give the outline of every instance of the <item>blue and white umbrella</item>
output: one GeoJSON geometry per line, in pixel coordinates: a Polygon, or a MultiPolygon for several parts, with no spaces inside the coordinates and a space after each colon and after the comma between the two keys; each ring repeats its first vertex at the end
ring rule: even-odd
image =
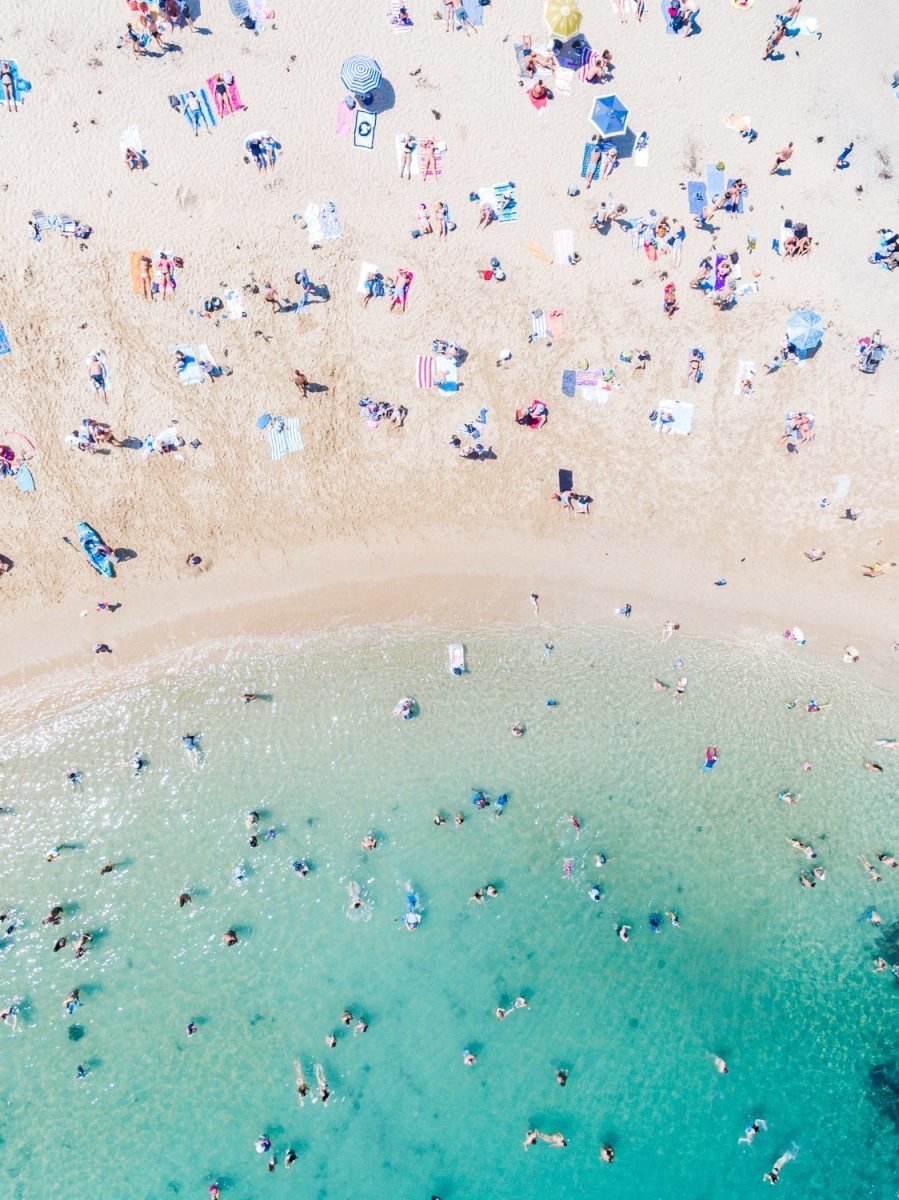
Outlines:
{"type": "Polygon", "coordinates": [[[355,55],[344,61],[340,71],[340,80],[344,87],[354,95],[365,95],[375,90],[380,83],[382,78],[380,66],[375,60],[367,56],[355,55]]]}
{"type": "Polygon", "coordinates": [[[629,110],[615,94],[597,97],[594,101],[589,120],[603,137],[617,137],[622,135],[626,132],[628,124],[629,110]]]}
{"type": "Polygon", "coordinates": [[[813,349],[820,345],[824,334],[824,329],[821,316],[810,309],[801,309],[791,314],[787,321],[786,332],[787,337],[799,352],[805,352],[813,349]]]}

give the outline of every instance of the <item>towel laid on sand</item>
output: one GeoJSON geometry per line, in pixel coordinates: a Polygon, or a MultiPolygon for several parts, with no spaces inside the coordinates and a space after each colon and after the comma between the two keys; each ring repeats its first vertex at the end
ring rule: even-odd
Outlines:
{"type": "Polygon", "coordinates": [[[234,76],[228,72],[222,72],[222,81],[225,89],[223,94],[219,93],[215,76],[210,77],[206,80],[210,95],[213,99],[217,115],[221,120],[228,115],[234,115],[245,107],[241,99],[234,76]],[[229,109],[225,101],[226,95],[232,107],[229,109]]]}
{"type": "Polygon", "coordinates": [[[355,147],[373,151],[377,115],[363,111],[357,107],[355,114],[355,122],[353,138],[355,147]]]}
{"type": "Polygon", "coordinates": [[[295,417],[285,419],[274,417],[268,425],[269,449],[269,456],[275,462],[290,453],[305,449],[300,429],[300,419],[295,417]]]}

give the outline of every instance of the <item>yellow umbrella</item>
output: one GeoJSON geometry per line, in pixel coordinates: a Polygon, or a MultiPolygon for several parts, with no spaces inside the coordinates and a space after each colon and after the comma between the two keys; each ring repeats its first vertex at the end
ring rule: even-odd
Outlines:
{"type": "Polygon", "coordinates": [[[565,40],[577,33],[581,25],[582,15],[574,0],[547,0],[544,12],[544,18],[552,34],[565,40]]]}

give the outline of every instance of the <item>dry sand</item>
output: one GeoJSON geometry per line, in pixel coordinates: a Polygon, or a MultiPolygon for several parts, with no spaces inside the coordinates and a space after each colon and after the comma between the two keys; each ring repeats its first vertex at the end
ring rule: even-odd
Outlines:
{"type": "Polygon", "coordinates": [[[413,31],[393,34],[382,1],[341,8],[281,1],[275,27],[256,37],[238,26],[223,0],[204,0],[199,32],[165,37],[181,50],[142,60],[115,45],[130,15],[122,2],[83,15],[69,4],[6,0],[1,48],[34,86],[19,114],[1,113],[0,308],[14,351],[0,361],[0,429],[23,430],[35,443],[33,496],[3,479],[0,549],[15,565],[0,581],[5,722],[20,720],[61,685],[69,702],[120,680],[137,663],[171,664],[190,643],[248,632],[296,632],[311,623],[419,618],[459,621],[530,619],[527,592],[541,592],[541,616],[605,621],[615,603],[632,602],[635,626],[679,619],[685,631],[772,641],[795,622],[828,654],[852,640],[880,679],[895,678],[899,572],[863,580],[861,563],[897,557],[897,278],[866,263],[880,227],[896,222],[897,102],[890,90],[899,22],[893,3],[875,0],[858,20],[832,0],[806,1],[824,36],[785,39],[783,62],[760,61],[776,7],[761,0],[744,13],[721,1],[702,10],[700,37],[668,38],[656,6],[621,25],[606,0],[589,5],[583,31],[597,49],[611,47],[616,67],[613,88],[575,85],[538,115],[520,86],[512,45],[524,30],[543,40],[542,2],[494,0],[476,36],[446,35],[425,0],[412,0],[413,31]],[[717,159],[749,182],[751,212],[718,220],[717,248],[739,250],[746,280],[758,267],[760,291],[722,314],[687,284],[713,240],[689,221],[682,183],[717,159]],[[650,132],[649,168],[624,160],[609,183],[573,198],[593,95],[613,89],[630,105],[632,130],[650,132]],[[372,154],[333,132],[343,57],[372,53],[395,91],[395,106],[380,115],[372,154]],[[652,209],[688,223],[681,267],[631,251],[625,233],[587,230],[596,202],[609,195],[644,217],[652,209]],[[248,109],[195,138],[167,100],[219,70],[233,70],[248,109]],[[175,420],[188,443],[180,460],[124,450],[88,457],[63,441],[84,415],[109,421],[117,433],[143,438],[175,420]],[[779,348],[788,312],[806,305],[823,313],[828,333],[814,359],[765,378],[762,364],[779,348]],[[129,251],[146,246],[184,256],[175,298],[150,304],[130,294],[129,251]],[[415,389],[415,360],[439,336],[468,350],[456,397],[415,389]],[[383,299],[363,310],[355,285],[361,260],[416,273],[406,314],[390,313],[383,299]],[[448,143],[441,182],[398,179],[394,135],[408,131],[448,143]],[[61,541],[85,518],[113,545],[137,552],[107,584],[61,541]],[[560,373],[581,359],[618,369],[622,385],[603,406],[561,396],[560,373]],[[305,265],[332,297],[300,314],[276,315],[245,287],[268,280],[295,298],[294,272],[305,265]],[[180,386],[168,345],[203,340],[233,375],[199,387],[180,386]],[[470,191],[511,178],[518,184],[519,221],[478,232],[470,191]],[[272,464],[254,420],[263,411],[301,417],[306,450],[272,464]],[[69,212],[95,228],[86,250],[53,234],[32,242],[27,223],[33,209],[69,212]],[[345,234],[313,252],[293,214],[329,198],[337,202],[345,234]],[[447,442],[484,404],[495,462],[463,462],[447,442]],[[187,314],[227,283],[244,293],[248,319],[216,325],[187,314]],[[418,202],[445,199],[459,228],[445,241],[410,238],[418,202]],[[696,404],[691,437],[659,436],[646,419],[662,399],[696,404]],[[784,261],[770,250],[785,215],[807,222],[815,243],[809,259],[784,261]],[[873,378],[849,370],[856,338],[879,327],[893,351],[873,378]],[[243,161],[246,136],[269,128],[284,145],[277,169],[265,178],[243,161]],[[788,408],[817,414],[816,441],[793,456],[776,444],[788,408]],[[406,428],[368,428],[356,405],[362,394],[408,405],[406,428]],[[596,502],[583,520],[548,500],[562,466],[596,502]],[[554,229],[573,229],[580,265],[544,265],[526,249],[530,239],[552,255],[554,229]],[[528,345],[530,308],[564,309],[565,338],[528,345]],[[121,128],[137,122],[151,166],[129,175],[118,149],[121,128]],[[109,403],[94,397],[83,360],[99,346],[110,356],[109,403]],[[550,406],[549,424],[536,433],[515,426],[514,408],[537,396],[550,406]],[[749,113],[760,137],[752,146],[722,124],[726,113],[749,113]],[[732,395],[739,359],[758,364],[753,397],[732,395]],[[646,346],[653,360],[641,376],[620,367],[619,351],[646,346]],[[661,312],[662,271],[676,282],[681,309],[670,322],[661,312]],[[704,382],[685,384],[688,351],[705,349],[704,382]],[[290,381],[295,367],[328,389],[301,399],[290,381]],[[768,176],[777,148],[795,142],[789,175],[768,176]],[[500,257],[508,281],[484,283],[476,269],[500,257]],[[123,603],[116,615],[78,615],[101,599],[123,603]],[[850,170],[831,171],[838,150],[854,138],[850,170]],[[822,545],[827,559],[811,565],[800,551],[822,545]],[[863,510],[854,524],[837,517],[848,504],[863,510]],[[822,510],[845,475],[849,492],[822,510]],[[202,573],[184,566],[190,552],[204,557],[202,573]],[[98,639],[114,646],[110,657],[90,653],[98,639]],[[498,370],[497,351],[508,346],[514,358],[498,370]]]}

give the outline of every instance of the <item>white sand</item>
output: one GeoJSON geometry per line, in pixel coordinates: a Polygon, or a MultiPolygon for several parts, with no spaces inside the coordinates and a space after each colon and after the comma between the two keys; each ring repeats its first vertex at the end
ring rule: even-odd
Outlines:
{"type": "MultiPolygon", "coordinates": [[[[611,604],[631,600],[635,622],[676,618],[697,632],[770,638],[796,622],[828,648],[853,640],[868,666],[894,672],[899,572],[863,580],[861,563],[897,557],[896,277],[866,263],[880,227],[895,221],[896,106],[890,87],[899,22],[894,5],[878,0],[857,20],[829,0],[805,4],[824,36],[785,39],[783,62],[760,61],[775,9],[761,0],[747,13],[723,3],[702,10],[700,37],[668,38],[656,7],[620,26],[607,3],[591,6],[583,28],[595,48],[611,47],[616,67],[613,88],[574,85],[538,115],[520,87],[512,46],[524,29],[543,40],[542,2],[494,0],[476,36],[446,35],[424,0],[412,0],[413,31],[394,35],[383,4],[352,6],[331,29],[323,7],[281,2],[275,28],[257,37],[238,27],[223,0],[204,0],[200,33],[173,36],[182,51],[140,60],[114,44],[130,16],[124,3],[109,3],[89,19],[69,6],[6,0],[2,48],[34,86],[19,114],[1,113],[0,309],[14,352],[0,361],[0,429],[22,430],[36,443],[34,496],[0,480],[0,549],[15,565],[0,581],[5,682],[38,697],[37,672],[81,695],[121,678],[124,666],[206,635],[301,627],[308,621],[421,615],[527,619],[526,592],[540,591],[543,613],[604,620],[611,604]],[[751,213],[718,219],[717,248],[740,251],[744,282],[758,266],[760,291],[723,314],[687,285],[712,238],[693,229],[680,185],[717,160],[749,182],[751,213]],[[606,188],[567,197],[578,177],[592,97],[610,89],[631,105],[631,129],[651,134],[647,169],[625,159],[606,188]],[[358,51],[376,56],[396,94],[395,106],[379,116],[373,153],[333,133],[342,58],[358,51]],[[688,223],[682,266],[633,252],[617,227],[605,237],[586,229],[597,202],[610,196],[640,216],[653,209],[688,223]],[[110,421],[117,434],[144,437],[172,424],[203,446],[163,458],[121,449],[89,458],[63,442],[84,415],[110,421]],[[216,70],[233,70],[247,109],[195,138],[167,95],[200,86],[216,70]],[[823,314],[828,333],[815,359],[766,378],[762,366],[780,345],[787,313],[807,305],[823,314]],[[147,247],[185,257],[175,298],[150,304],[130,294],[129,251],[147,247]],[[415,362],[437,336],[456,340],[469,351],[455,397],[415,389],[415,362]],[[136,555],[108,585],[61,540],[81,518],[136,555]],[[375,299],[364,311],[355,287],[361,261],[415,272],[406,315],[375,299]],[[399,180],[394,137],[405,131],[447,142],[441,181],[399,180]],[[560,395],[561,371],[585,357],[592,367],[619,366],[622,386],[603,407],[560,395]],[[469,193],[483,182],[517,182],[520,219],[479,233],[469,193]],[[243,287],[267,281],[295,299],[294,272],[305,266],[332,300],[279,316],[243,287]],[[175,377],[168,346],[203,342],[233,376],[185,389],[175,377]],[[301,417],[305,450],[273,464],[254,419],[263,411],[301,417]],[[33,209],[71,213],[96,229],[85,250],[50,233],[33,243],[27,223],[33,209]],[[484,404],[491,411],[484,437],[497,461],[461,462],[447,439],[484,404]],[[334,199],[345,234],[313,251],[292,214],[334,199]],[[690,438],[659,437],[646,419],[662,398],[696,404],[690,438]],[[446,201],[459,228],[445,241],[410,238],[419,201],[446,201]],[[240,292],[249,318],[215,325],[186,314],[228,284],[240,292]],[[770,251],[785,216],[808,222],[815,244],[810,258],[786,262],[770,251]],[[893,350],[874,378],[849,370],[855,339],[879,327],[893,350]],[[563,513],[548,498],[564,466],[596,501],[588,519],[563,513]],[[268,128],[283,144],[279,166],[265,178],[243,161],[245,137],[268,128]],[[795,456],[776,446],[785,411],[813,410],[818,437],[795,456]],[[356,408],[362,394],[408,405],[406,428],[368,428],[356,408]],[[552,257],[553,231],[572,228],[580,265],[549,268],[526,250],[530,239],[552,257]],[[565,339],[528,346],[531,308],[565,310],[565,339]],[[99,346],[107,351],[112,382],[107,405],[93,395],[83,359],[99,346]],[[119,133],[136,123],[151,167],[130,175],[120,157],[119,133]],[[549,425],[535,433],[515,426],[514,408],[537,396],[550,405],[549,425]],[[752,146],[722,123],[728,113],[749,113],[760,136],[752,146]],[[635,376],[616,361],[620,350],[648,347],[650,368],[635,376]],[[732,395],[739,361],[757,363],[753,397],[732,395]],[[676,281],[681,311],[664,319],[660,271],[676,281]],[[296,366],[328,390],[301,400],[290,380],[296,366]],[[690,347],[705,349],[705,380],[684,384],[690,347]],[[795,141],[789,176],[768,176],[777,148],[795,141]],[[475,270],[499,256],[508,281],[484,283],[475,270]],[[123,602],[116,616],[78,617],[100,599],[123,602]],[[838,151],[854,138],[850,170],[831,172],[838,151]],[[850,478],[841,505],[817,506],[850,478]],[[863,510],[856,524],[837,519],[847,503],[863,510]],[[183,564],[191,551],[205,558],[199,577],[183,564]],[[823,563],[802,558],[806,546],[827,548],[823,563]],[[113,645],[112,657],[90,654],[97,639],[113,645]],[[514,358],[500,370],[495,357],[508,345],[514,358]],[[758,251],[746,255],[746,232],[758,234],[758,251]]],[[[24,693],[10,686],[5,711],[13,714],[24,693]]]]}

